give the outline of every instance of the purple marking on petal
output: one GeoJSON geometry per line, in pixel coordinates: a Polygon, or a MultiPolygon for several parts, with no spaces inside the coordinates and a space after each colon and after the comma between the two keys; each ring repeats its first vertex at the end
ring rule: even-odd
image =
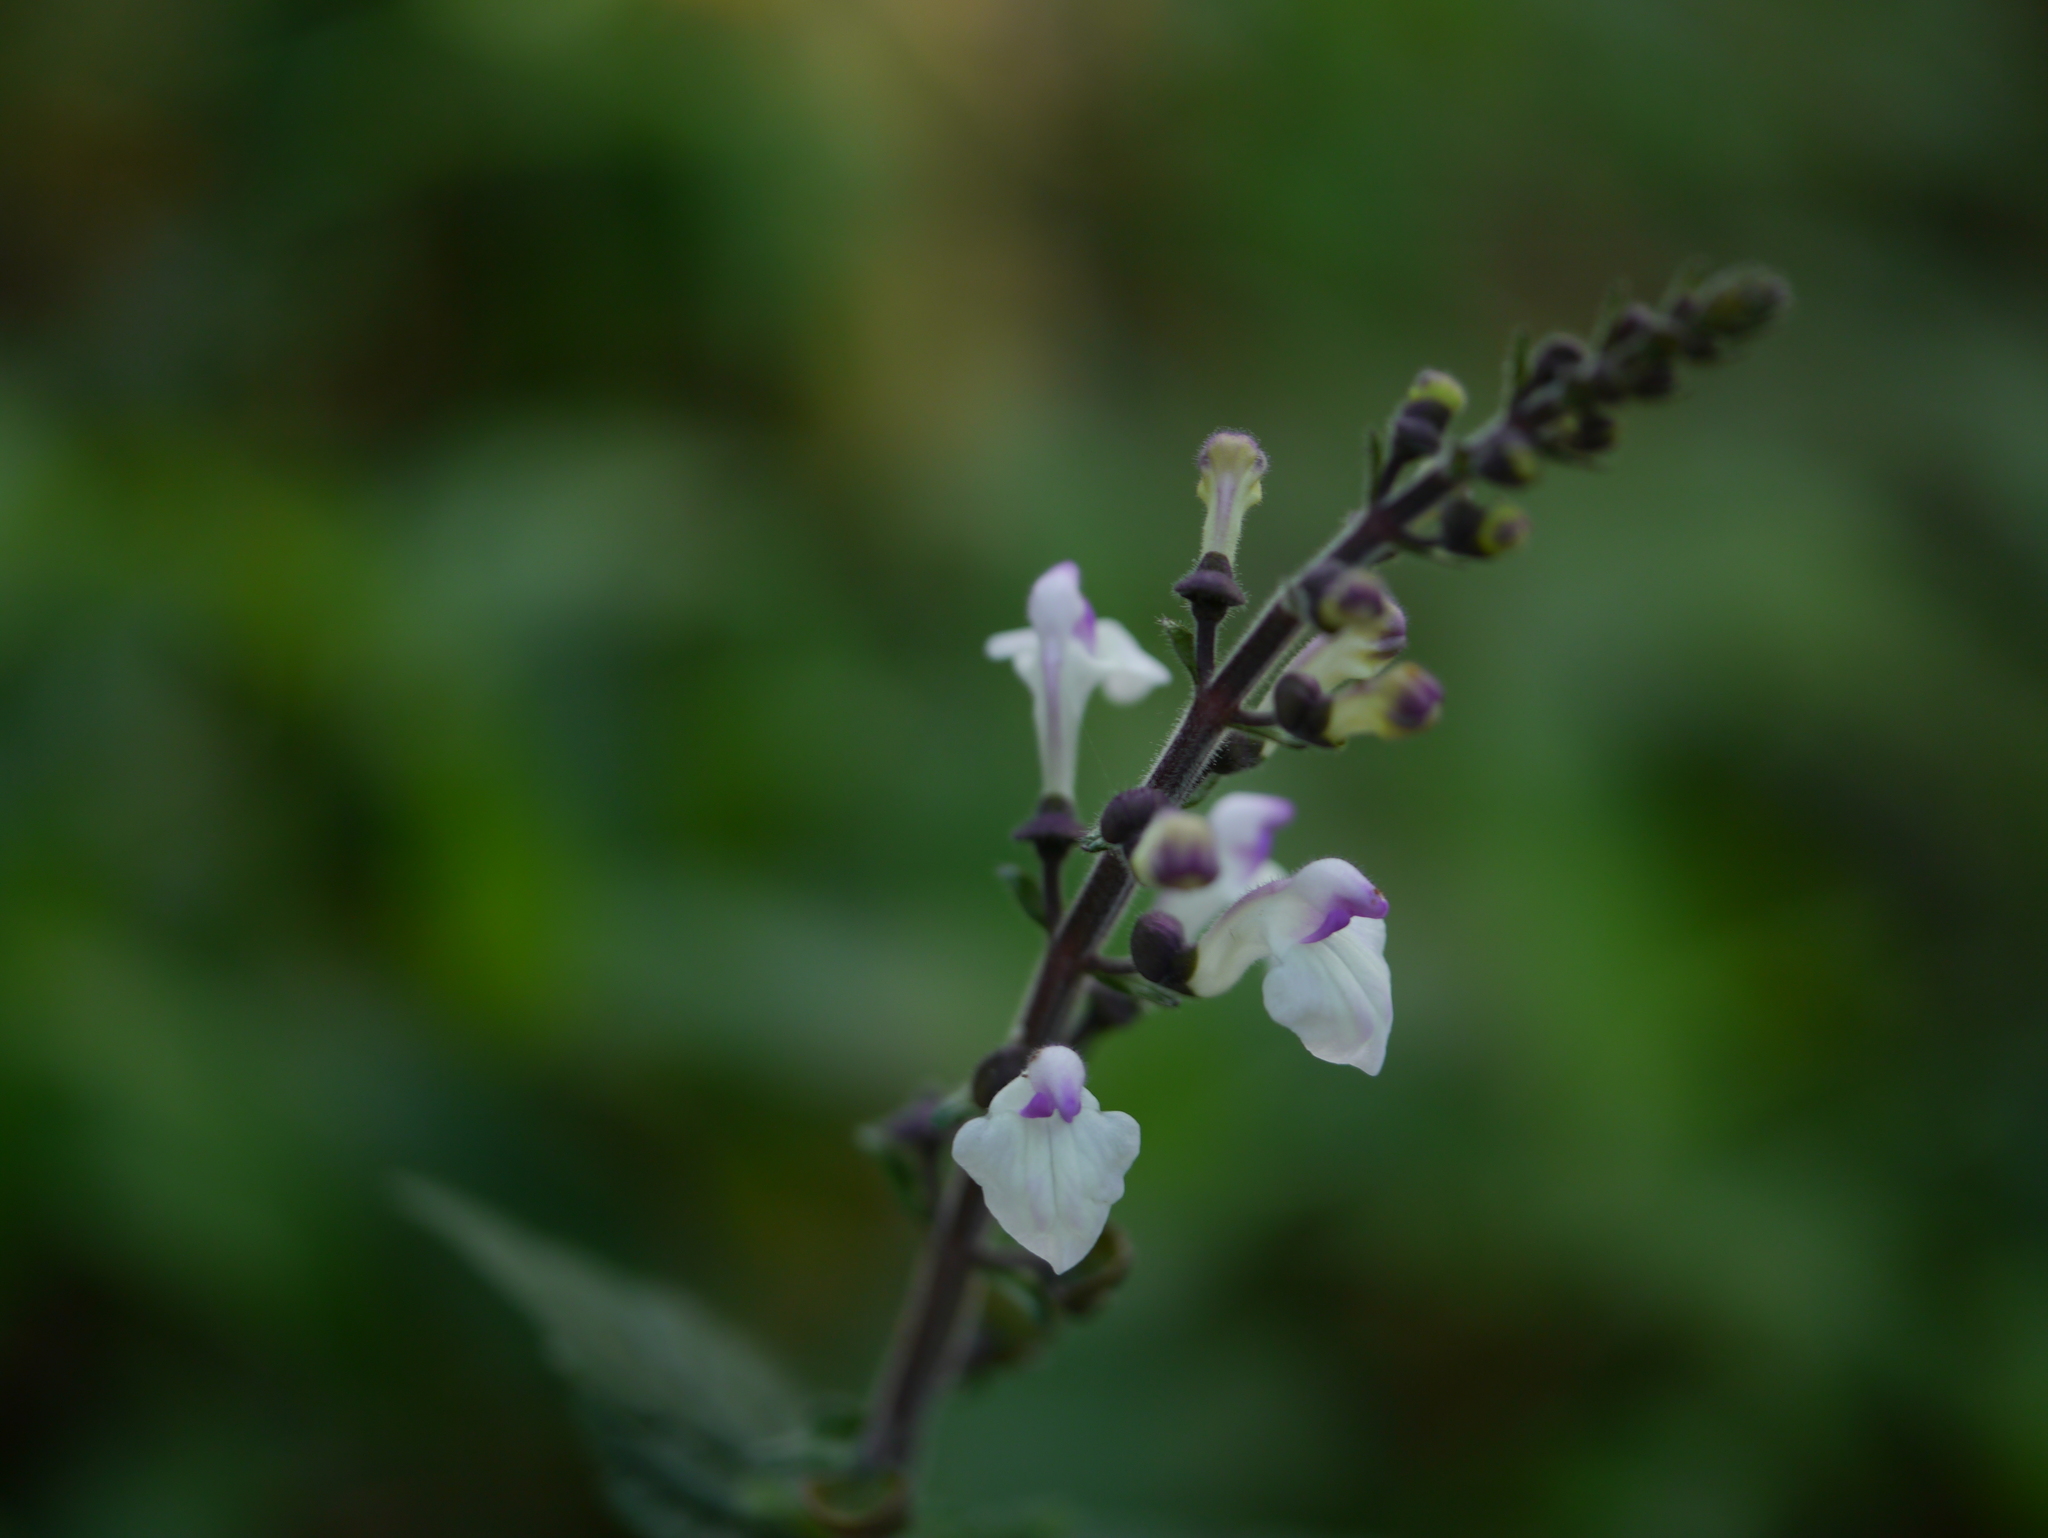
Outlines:
{"type": "Polygon", "coordinates": [[[1390,908],[1383,895],[1375,888],[1370,888],[1368,897],[1361,899],[1349,894],[1340,894],[1334,898],[1319,927],[1299,943],[1304,944],[1317,943],[1346,928],[1354,918],[1385,918],[1390,908]]]}
{"type": "Polygon", "coordinates": [[[1074,633],[1081,641],[1085,649],[1092,654],[1096,647],[1097,616],[1092,604],[1084,598],[1082,614],[1076,622],[1074,628],[1074,633]]]}
{"type": "MultiPolygon", "coordinates": [[[[1018,1114],[1025,1119],[1043,1119],[1051,1116],[1055,1109],[1055,1102],[1052,1095],[1040,1088],[1018,1114]]],[[[1066,1113],[1066,1119],[1071,1121],[1073,1113],[1066,1113]]]]}
{"type": "Polygon", "coordinates": [[[1295,806],[1286,798],[1250,792],[1234,792],[1220,799],[1209,817],[1224,859],[1224,869],[1236,883],[1248,882],[1270,857],[1277,832],[1295,818],[1295,806]]]}
{"type": "Polygon", "coordinates": [[[1151,877],[1155,885],[1170,888],[1199,888],[1215,880],[1219,872],[1217,857],[1212,845],[1179,846],[1170,843],[1161,849],[1152,861],[1151,877]]]}
{"type": "Polygon", "coordinates": [[[1055,1097],[1054,1103],[1064,1121],[1071,1123],[1081,1110],[1081,1087],[1077,1082],[1061,1085],[1061,1093],[1055,1097]]]}

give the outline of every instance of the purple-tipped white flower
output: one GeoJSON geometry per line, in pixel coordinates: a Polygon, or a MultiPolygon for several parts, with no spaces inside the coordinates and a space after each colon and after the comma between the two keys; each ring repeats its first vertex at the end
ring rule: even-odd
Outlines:
{"type": "Polygon", "coordinates": [[[1346,861],[1322,858],[1295,874],[1253,889],[1224,912],[1201,937],[1187,990],[1199,997],[1226,992],[1256,960],[1270,963],[1262,991],[1269,1016],[1296,1033],[1313,1056],[1377,1074],[1383,1062],[1392,1019],[1390,974],[1384,956],[1387,902],[1374,885],[1346,861]]]}
{"type": "Polygon", "coordinates": [[[1048,1046],[1034,1056],[1024,1071],[994,1096],[986,1115],[961,1127],[953,1143],[953,1159],[982,1188],[990,1213],[1017,1242],[1062,1274],[1080,1262],[1100,1239],[1111,1207],[1123,1194],[1123,1176],[1140,1152],[1139,1124],[1124,1112],[1103,1112],[1095,1096],[1085,1089],[1086,1066],[1078,1054],[1065,1046],[1048,1046]]]}
{"type": "Polygon", "coordinates": [[[1181,926],[1172,944],[1194,946],[1160,962],[1164,983],[1202,997],[1219,994],[1233,986],[1256,960],[1270,963],[1263,995],[1271,1018],[1295,1032],[1312,1054],[1327,1061],[1351,1063],[1375,1075],[1382,1064],[1392,1017],[1390,975],[1384,958],[1386,899],[1356,868],[1336,858],[1316,861],[1292,876],[1270,857],[1275,836],[1295,815],[1291,801],[1270,795],[1235,793],[1219,798],[1209,816],[1218,854],[1219,875],[1207,888],[1159,891],[1151,911],[1171,917],[1181,926]]]}
{"type": "Polygon", "coordinates": [[[1170,677],[1166,667],[1141,649],[1128,630],[1115,620],[1099,619],[1081,591],[1079,566],[1069,560],[1052,567],[1035,582],[1026,607],[1031,626],[990,636],[984,651],[991,660],[1010,660],[1032,695],[1042,778],[1041,793],[1073,800],[1080,726],[1088,699],[1099,686],[1114,704],[1133,704],[1170,677]]]}

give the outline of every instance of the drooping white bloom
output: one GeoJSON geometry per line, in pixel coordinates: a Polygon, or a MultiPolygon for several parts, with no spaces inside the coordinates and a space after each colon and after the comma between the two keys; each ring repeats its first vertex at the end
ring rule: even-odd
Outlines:
{"type": "Polygon", "coordinates": [[[1044,794],[1073,799],[1080,726],[1088,699],[1099,686],[1114,704],[1133,704],[1171,677],[1165,666],[1141,649],[1128,630],[1115,620],[1099,619],[1081,591],[1079,566],[1068,560],[1049,569],[1034,583],[1027,605],[1029,628],[998,633],[987,640],[985,651],[989,659],[1010,661],[1032,695],[1044,794]]]}
{"type": "Polygon", "coordinates": [[[1270,963],[1263,996],[1270,1017],[1294,1031],[1312,1054],[1326,1061],[1351,1063],[1374,1075],[1382,1065],[1392,1018],[1390,975],[1384,958],[1386,899],[1362,874],[1344,860],[1319,859],[1292,876],[1270,857],[1275,835],[1295,817],[1292,802],[1269,794],[1235,793],[1219,798],[1209,816],[1217,848],[1219,875],[1208,886],[1192,890],[1161,890],[1151,909],[1175,918],[1196,953],[1186,989],[1198,996],[1215,996],[1233,986],[1256,960],[1270,963]]]}
{"type": "Polygon", "coordinates": [[[1102,1234],[1111,1206],[1123,1196],[1123,1176],[1140,1152],[1139,1124],[1124,1112],[1103,1112],[1095,1096],[1085,1089],[1085,1063],[1071,1048],[1050,1045],[1037,1053],[1022,1073],[995,1095],[986,1115],[961,1127],[953,1143],[953,1159],[981,1187],[992,1215],[1017,1242],[1062,1274],[1084,1259],[1102,1234]]]}
{"type": "Polygon", "coordinates": [[[1387,902],[1371,882],[1345,861],[1327,858],[1310,863],[1298,873],[1260,885],[1236,901],[1202,934],[1188,990],[1198,996],[1214,996],[1233,986],[1256,960],[1270,962],[1262,993],[1269,1016],[1295,1033],[1314,1057],[1379,1073],[1392,1021],[1390,974],[1384,956],[1387,902]]]}

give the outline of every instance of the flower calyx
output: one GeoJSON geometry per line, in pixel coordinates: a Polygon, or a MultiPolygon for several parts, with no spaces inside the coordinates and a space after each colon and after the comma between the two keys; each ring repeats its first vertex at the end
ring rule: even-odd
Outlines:
{"type": "Polygon", "coordinates": [[[1143,915],[1135,922],[1130,939],[1130,956],[1138,975],[1160,987],[1184,995],[1191,992],[1188,985],[1196,966],[1196,950],[1188,941],[1184,925],[1175,914],[1156,908],[1143,915]]]}
{"type": "Polygon", "coordinates": [[[1104,842],[1128,850],[1141,836],[1151,821],[1158,813],[1172,805],[1171,799],[1162,792],[1149,786],[1137,786],[1118,793],[1106,804],[1098,822],[1098,830],[1104,842]]]}

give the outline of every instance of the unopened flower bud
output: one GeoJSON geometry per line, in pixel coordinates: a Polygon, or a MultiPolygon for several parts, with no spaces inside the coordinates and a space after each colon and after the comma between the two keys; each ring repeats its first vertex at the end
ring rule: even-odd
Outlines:
{"type": "Polygon", "coordinates": [[[1444,423],[1437,417],[1449,418],[1439,402],[1431,401],[1409,401],[1395,414],[1389,445],[1390,459],[1398,465],[1434,454],[1442,445],[1444,423]]]}
{"type": "Polygon", "coordinates": [[[1530,362],[1527,387],[1533,389],[1550,383],[1569,374],[1585,361],[1589,354],[1586,344],[1576,337],[1561,334],[1547,339],[1535,350],[1530,362]]]}
{"type": "Polygon", "coordinates": [[[1138,974],[1161,987],[1180,993],[1188,992],[1187,984],[1194,971],[1197,959],[1196,949],[1187,943],[1184,929],[1179,919],[1167,913],[1154,910],[1141,916],[1134,925],[1130,941],[1131,960],[1138,974]]]}
{"type": "Polygon", "coordinates": [[[1417,375],[1410,387],[1402,415],[1412,414],[1434,426],[1440,434],[1452,418],[1464,410],[1467,399],[1463,386],[1452,376],[1439,370],[1427,369],[1417,375]]]}
{"type": "Polygon", "coordinates": [[[1215,880],[1220,867],[1214,833],[1207,818],[1181,810],[1161,812],[1150,821],[1130,858],[1131,869],[1143,885],[1175,889],[1200,888],[1215,880]]]}
{"type": "Polygon", "coordinates": [[[1391,657],[1407,644],[1407,621],[1403,610],[1383,580],[1368,567],[1352,567],[1339,572],[1322,586],[1315,607],[1315,618],[1325,630],[1352,634],[1372,642],[1375,650],[1391,657]]]}
{"type": "Polygon", "coordinates": [[[1277,725],[1299,740],[1326,745],[1334,745],[1326,735],[1332,705],[1329,697],[1316,681],[1303,673],[1288,672],[1276,682],[1272,697],[1272,705],[1277,725]]]}
{"type": "Polygon", "coordinates": [[[1433,725],[1440,712],[1445,691],[1435,677],[1414,663],[1401,662],[1371,680],[1339,691],[1330,700],[1325,732],[1329,739],[1340,742],[1355,736],[1372,735],[1387,738],[1409,735],[1433,725]]]}
{"type": "Polygon", "coordinates": [[[1578,454],[1592,455],[1606,452],[1614,447],[1617,439],[1618,420],[1605,412],[1589,408],[1578,414],[1564,440],[1566,447],[1578,454]]]}
{"type": "Polygon", "coordinates": [[[1480,455],[1476,468],[1481,477],[1496,484],[1513,487],[1527,486],[1536,480],[1540,471],[1540,460],[1536,449],[1526,435],[1515,429],[1509,428],[1497,434],[1480,455]]]}
{"type": "Polygon", "coordinates": [[[1099,831],[1104,842],[1126,848],[1136,841],[1156,814],[1172,802],[1163,792],[1147,786],[1139,786],[1120,792],[1107,803],[1099,821],[1099,831]]]}
{"type": "Polygon", "coordinates": [[[1207,510],[1203,533],[1202,552],[1219,554],[1228,562],[1234,562],[1245,513],[1262,499],[1262,477],[1267,468],[1267,458],[1251,435],[1221,430],[1207,438],[1198,455],[1199,477],[1197,491],[1207,510]]]}
{"type": "Polygon", "coordinates": [[[1482,559],[1497,556],[1526,543],[1532,524],[1526,512],[1511,503],[1485,507],[1468,497],[1458,496],[1445,506],[1442,516],[1443,548],[1455,554],[1482,559]]]}
{"type": "Polygon", "coordinates": [[[1663,329],[1662,319],[1648,306],[1638,301],[1629,304],[1609,322],[1602,339],[1602,351],[1613,353],[1663,329]]]}
{"type": "Polygon", "coordinates": [[[1787,307],[1792,299],[1789,286],[1780,275],[1760,268],[1741,268],[1715,275],[1688,297],[1685,306],[1696,330],[1711,338],[1732,341],[1744,340],[1775,320],[1787,307]]]}

